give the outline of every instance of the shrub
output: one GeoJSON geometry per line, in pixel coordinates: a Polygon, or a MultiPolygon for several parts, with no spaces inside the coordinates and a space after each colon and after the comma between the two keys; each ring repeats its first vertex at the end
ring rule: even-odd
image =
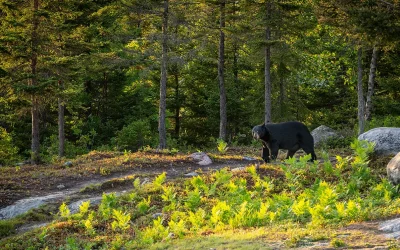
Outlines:
{"type": "Polygon", "coordinates": [[[117,147],[121,149],[136,151],[142,147],[154,144],[155,139],[153,134],[150,129],[150,124],[148,120],[138,120],[131,123],[124,127],[119,131],[118,130],[117,135],[113,140],[117,147]]]}
{"type": "Polygon", "coordinates": [[[61,203],[63,204],[59,207],[59,212],[61,217],[68,217],[70,215],[70,211],[68,207],[65,203],[61,203]]]}
{"type": "Polygon", "coordinates": [[[16,160],[17,158],[18,147],[13,146],[12,142],[12,138],[11,136],[4,128],[0,127],[0,164],[9,164],[16,160]]]}
{"type": "Polygon", "coordinates": [[[228,146],[227,142],[226,142],[222,139],[218,139],[217,142],[217,148],[220,153],[226,153],[226,152],[228,149],[227,144],[228,146]]]}

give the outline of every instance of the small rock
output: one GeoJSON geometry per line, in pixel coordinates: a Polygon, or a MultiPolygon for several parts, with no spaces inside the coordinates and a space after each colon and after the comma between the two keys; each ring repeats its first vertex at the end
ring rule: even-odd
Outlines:
{"type": "Polygon", "coordinates": [[[156,218],[164,216],[163,215],[163,213],[154,213],[152,216],[152,218],[156,219],[156,218]]]}
{"type": "Polygon", "coordinates": [[[65,185],[61,184],[56,187],[59,189],[64,189],[65,187],[65,185]]]}
{"type": "Polygon", "coordinates": [[[256,159],[251,157],[245,156],[244,155],[243,160],[251,161],[255,161],[256,159]]]}
{"type": "Polygon", "coordinates": [[[184,174],[184,176],[191,177],[198,176],[199,174],[195,172],[189,172],[191,173],[184,174]]]}
{"type": "Polygon", "coordinates": [[[68,161],[64,163],[63,166],[66,167],[70,167],[74,164],[70,161],[68,161]]]}
{"type": "Polygon", "coordinates": [[[190,157],[194,159],[196,161],[198,161],[197,164],[204,166],[212,164],[212,160],[211,159],[206,153],[202,152],[197,152],[190,155],[190,157]]]}
{"type": "Polygon", "coordinates": [[[168,234],[168,238],[175,238],[176,235],[175,234],[171,232],[171,233],[168,234]]]}
{"type": "Polygon", "coordinates": [[[245,167],[238,167],[230,170],[233,172],[242,171],[243,171],[247,168],[245,167]]]}
{"type": "Polygon", "coordinates": [[[391,159],[387,166],[387,173],[389,181],[394,185],[400,184],[400,151],[395,157],[391,159]]]}
{"type": "Polygon", "coordinates": [[[148,178],[144,178],[144,180],[141,184],[141,186],[151,183],[150,179],[148,178]]]}

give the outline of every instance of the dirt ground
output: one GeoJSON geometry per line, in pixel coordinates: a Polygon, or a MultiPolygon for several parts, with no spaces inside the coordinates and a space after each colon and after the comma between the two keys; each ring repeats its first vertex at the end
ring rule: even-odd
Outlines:
{"type": "MultiPolygon", "coordinates": [[[[226,155],[220,156],[209,154],[213,160],[213,164],[206,166],[200,166],[187,154],[168,154],[153,152],[138,152],[125,155],[115,153],[93,152],[89,154],[72,161],[72,166],[66,167],[63,162],[55,164],[41,165],[25,165],[18,167],[6,167],[0,168],[0,208],[5,207],[21,199],[34,196],[42,196],[51,193],[75,187],[75,188],[84,187],[91,184],[102,183],[110,179],[116,179],[131,175],[139,175],[143,177],[151,177],[166,172],[168,178],[175,178],[184,177],[184,174],[192,172],[207,172],[217,170],[226,167],[234,168],[254,164],[259,164],[263,163],[259,159],[249,161],[237,155],[237,150],[232,149],[226,155]]],[[[117,182],[108,187],[111,190],[118,189],[122,189],[126,186],[132,186],[132,182],[117,182]]],[[[106,184],[102,190],[108,189],[106,184]]]]}

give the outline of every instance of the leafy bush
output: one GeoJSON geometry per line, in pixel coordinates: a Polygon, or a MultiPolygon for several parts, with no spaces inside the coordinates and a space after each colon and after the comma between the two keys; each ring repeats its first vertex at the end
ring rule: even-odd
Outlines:
{"type": "Polygon", "coordinates": [[[111,225],[113,230],[115,231],[118,230],[118,229],[123,231],[129,229],[130,227],[130,221],[131,217],[130,214],[126,213],[123,213],[123,212],[116,209],[113,209],[113,216],[114,220],[111,225]]]}
{"type": "Polygon", "coordinates": [[[119,131],[118,130],[117,135],[113,140],[117,147],[121,149],[136,151],[142,147],[149,145],[153,145],[155,141],[155,136],[150,129],[150,124],[148,120],[138,120],[131,123],[124,127],[119,131]]]}
{"type": "Polygon", "coordinates": [[[68,207],[65,203],[61,203],[63,204],[59,207],[59,213],[61,217],[68,217],[70,215],[70,211],[68,207]]]}
{"type": "Polygon", "coordinates": [[[382,117],[373,117],[371,121],[367,122],[366,127],[366,131],[374,128],[381,127],[400,127],[400,116],[396,116],[389,115],[382,117]]]}
{"type": "Polygon", "coordinates": [[[0,127],[0,164],[9,164],[11,163],[17,159],[18,148],[14,146],[13,145],[11,136],[4,128],[0,127]]]}
{"type": "Polygon", "coordinates": [[[349,146],[354,139],[353,137],[336,138],[330,137],[332,138],[329,138],[319,147],[324,148],[330,149],[341,148],[345,148],[349,146]]]}

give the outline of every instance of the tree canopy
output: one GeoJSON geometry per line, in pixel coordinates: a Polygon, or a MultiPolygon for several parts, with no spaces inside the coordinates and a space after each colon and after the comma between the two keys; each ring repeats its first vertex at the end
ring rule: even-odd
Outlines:
{"type": "Polygon", "coordinates": [[[174,147],[207,146],[222,138],[230,143],[251,144],[250,127],[265,122],[302,121],[311,129],[323,124],[337,129],[346,130],[351,137],[357,135],[360,117],[356,111],[365,106],[366,129],[376,126],[400,126],[400,91],[399,87],[400,63],[399,53],[400,29],[400,2],[396,0],[374,1],[288,0],[284,1],[266,0],[231,1],[227,0],[145,0],[137,1],[115,0],[82,1],[70,0],[56,2],[45,0],[18,1],[0,0],[0,111],[1,165],[21,157],[31,157],[34,163],[63,155],[70,157],[95,149],[136,150],[148,146],[156,148],[174,147]]]}

